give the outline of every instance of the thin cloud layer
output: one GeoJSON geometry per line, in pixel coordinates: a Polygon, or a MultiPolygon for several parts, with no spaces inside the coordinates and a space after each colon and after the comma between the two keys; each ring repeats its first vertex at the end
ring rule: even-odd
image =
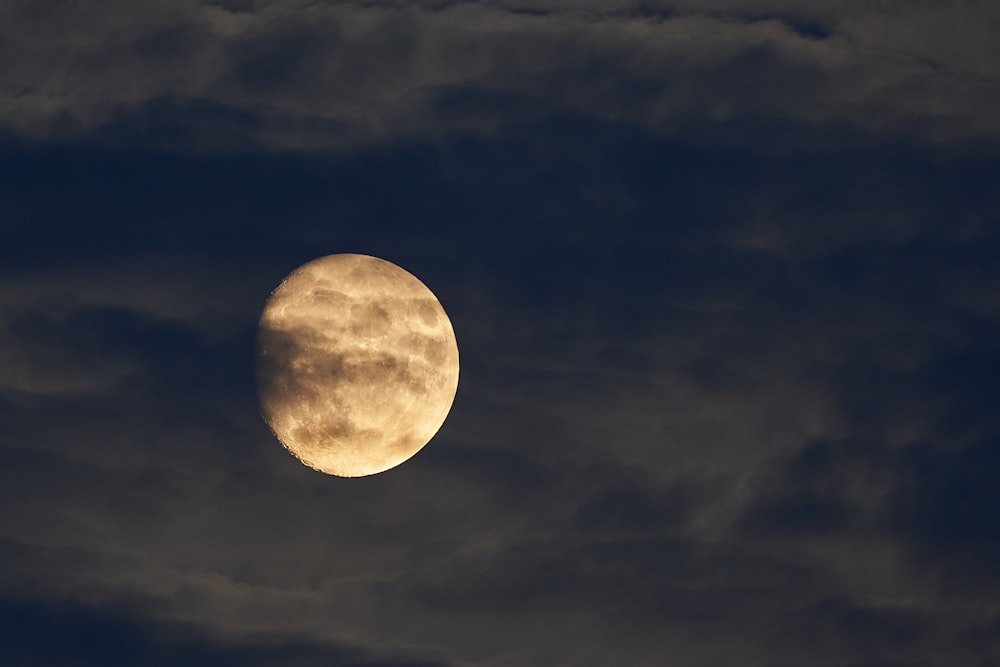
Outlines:
{"type": "Polygon", "coordinates": [[[272,2],[244,0],[0,2],[0,424],[0,664],[39,665],[191,664],[494,667],[645,665],[994,666],[1000,661],[1000,532],[1000,416],[1000,275],[997,40],[995,3],[744,0],[657,2],[272,2]],[[296,265],[334,251],[374,254],[404,266],[436,292],[456,325],[463,374],[451,416],[432,443],[402,467],[365,480],[332,480],[302,466],[273,439],[259,413],[253,366],[258,319],[268,293],[296,265]]]}
{"type": "Polygon", "coordinates": [[[889,136],[949,142],[996,138],[998,111],[997,49],[988,26],[998,19],[995,6],[976,2],[927,2],[904,7],[841,2],[815,2],[609,3],[312,3],[200,2],[187,1],[145,3],[4,3],[0,27],[0,127],[15,136],[92,140],[195,150],[314,149],[368,144],[388,138],[441,135],[458,130],[493,131],[514,120],[529,121],[554,114],[581,115],[630,123],[664,135],[688,134],[695,128],[750,120],[845,126],[889,136]]]}
{"type": "MultiPolygon", "coordinates": [[[[997,257],[995,156],[871,139],[869,134],[794,124],[768,128],[776,142],[685,142],[625,123],[560,116],[435,141],[392,143],[329,155],[260,152],[236,156],[12,142],[0,159],[0,203],[11,241],[2,247],[4,289],[0,298],[0,496],[0,612],[31,629],[4,634],[1,648],[24,664],[98,664],[102,656],[248,664],[639,665],[991,665],[997,661],[997,496],[997,257]],[[265,297],[289,270],[315,256],[344,251],[380,254],[413,272],[439,296],[454,323],[464,363],[459,395],[440,435],[405,466],[364,480],[333,480],[304,468],[280,448],[259,416],[252,371],[256,326],[265,297]],[[99,638],[53,648],[36,638],[53,634],[99,638]]],[[[238,19],[269,10],[245,5],[238,19]]]]}

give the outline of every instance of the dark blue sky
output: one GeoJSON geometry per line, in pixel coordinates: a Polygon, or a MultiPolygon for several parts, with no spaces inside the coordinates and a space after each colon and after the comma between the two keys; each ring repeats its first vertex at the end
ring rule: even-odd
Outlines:
{"type": "Polygon", "coordinates": [[[0,664],[22,667],[208,665],[279,667],[661,667],[995,667],[1000,661],[1000,56],[995,40],[996,6],[969,1],[862,5],[832,0],[707,0],[703,2],[366,3],[163,0],[145,3],[0,1],[0,664]],[[463,369],[453,411],[434,441],[404,465],[371,478],[339,479],[311,471],[283,450],[260,417],[253,376],[256,323],[268,294],[290,270],[318,256],[344,252],[373,254],[405,267],[433,290],[453,319],[463,369]]]}

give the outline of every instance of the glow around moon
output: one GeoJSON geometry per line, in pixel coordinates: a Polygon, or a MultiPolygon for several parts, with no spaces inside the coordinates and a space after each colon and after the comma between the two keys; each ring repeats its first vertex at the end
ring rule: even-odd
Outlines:
{"type": "Polygon", "coordinates": [[[370,475],[392,468],[412,457],[437,433],[451,408],[457,388],[459,369],[458,349],[451,322],[437,298],[420,280],[392,263],[366,255],[342,254],[319,258],[296,269],[274,290],[261,316],[258,333],[257,362],[258,390],[265,418],[280,442],[306,465],[328,474],[349,477],[370,475]]]}

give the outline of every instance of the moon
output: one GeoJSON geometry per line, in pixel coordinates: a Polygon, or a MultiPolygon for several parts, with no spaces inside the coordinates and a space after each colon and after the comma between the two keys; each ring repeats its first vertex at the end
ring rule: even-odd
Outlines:
{"type": "Polygon", "coordinates": [[[457,389],[459,370],[458,346],[452,324],[438,299],[420,280],[396,265],[378,258],[359,254],[335,254],[312,260],[290,273],[271,294],[260,317],[257,340],[257,385],[263,416],[278,440],[304,464],[327,474],[345,477],[369,476],[396,467],[420,451],[439,430],[451,408],[457,389]]]}

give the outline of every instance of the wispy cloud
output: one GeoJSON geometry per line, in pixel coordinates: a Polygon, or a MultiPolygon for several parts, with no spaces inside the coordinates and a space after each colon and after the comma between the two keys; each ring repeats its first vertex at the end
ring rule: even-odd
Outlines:
{"type": "Polygon", "coordinates": [[[845,125],[884,135],[949,141],[996,137],[998,82],[994,72],[997,55],[987,27],[997,11],[985,3],[927,3],[905,9],[844,3],[739,2],[595,5],[584,3],[200,3],[192,1],[143,4],[8,3],[3,12],[0,123],[8,131],[22,136],[76,138],[210,150],[248,149],[257,146],[312,149],[353,145],[391,138],[493,130],[509,122],[562,114],[579,114],[631,123],[664,134],[683,134],[691,124],[770,119],[813,125],[845,125]]]}

